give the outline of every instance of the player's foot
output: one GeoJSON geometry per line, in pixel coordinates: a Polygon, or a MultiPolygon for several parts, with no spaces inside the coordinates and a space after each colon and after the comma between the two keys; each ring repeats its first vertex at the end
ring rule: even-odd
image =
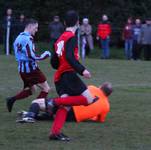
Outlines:
{"type": "Polygon", "coordinates": [[[62,133],[60,133],[61,135],[65,137],[67,141],[70,141],[72,139],[70,138],[66,135],[62,133]]]}
{"type": "Polygon", "coordinates": [[[22,118],[26,116],[28,113],[29,112],[23,110],[19,112],[17,112],[17,116],[22,118]]]}
{"type": "Polygon", "coordinates": [[[12,110],[13,105],[15,101],[16,100],[12,97],[8,97],[7,99],[6,97],[6,105],[9,112],[13,111],[12,110]]]}
{"type": "Polygon", "coordinates": [[[17,119],[16,122],[18,123],[34,123],[35,121],[35,119],[30,117],[24,117],[20,119],[17,119]]]}
{"type": "Polygon", "coordinates": [[[50,140],[65,141],[70,141],[71,139],[67,136],[62,133],[56,135],[55,134],[51,134],[49,137],[50,140]]]}

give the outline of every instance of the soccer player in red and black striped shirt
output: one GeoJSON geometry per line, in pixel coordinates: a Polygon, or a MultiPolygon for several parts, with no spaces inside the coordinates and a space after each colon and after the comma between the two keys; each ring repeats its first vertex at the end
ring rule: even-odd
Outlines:
{"type": "Polygon", "coordinates": [[[80,105],[86,105],[91,104],[94,100],[87,87],[77,74],[77,73],[82,76],[86,78],[90,78],[91,74],[79,61],[78,49],[77,44],[77,39],[75,34],[79,24],[78,14],[75,11],[71,10],[73,11],[68,11],[65,16],[65,20],[66,30],[59,38],[56,42],[55,45],[55,52],[51,60],[51,63],[53,67],[57,69],[57,70],[54,76],[54,80],[57,92],[60,97],[58,98],[49,99],[45,100],[47,101],[48,108],[52,106],[53,105],[60,107],[59,108],[56,113],[56,116],[51,129],[50,131],[49,138],[51,139],[58,140],[67,141],[71,138],[69,138],[60,132],[65,122],[67,114],[71,106],[80,105]]]}

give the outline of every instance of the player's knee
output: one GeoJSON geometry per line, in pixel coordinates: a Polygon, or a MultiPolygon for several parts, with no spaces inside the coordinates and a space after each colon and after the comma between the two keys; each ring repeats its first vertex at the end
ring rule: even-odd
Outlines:
{"type": "Polygon", "coordinates": [[[36,100],[34,100],[30,103],[33,104],[35,103],[39,105],[39,102],[36,100]]]}
{"type": "Polygon", "coordinates": [[[28,95],[28,96],[32,95],[32,89],[27,87],[27,88],[24,89],[28,95]]]}
{"type": "Polygon", "coordinates": [[[89,105],[90,104],[94,102],[94,98],[92,97],[87,97],[87,101],[89,105]]]}
{"type": "Polygon", "coordinates": [[[39,98],[41,99],[36,99],[32,101],[32,104],[38,104],[40,108],[40,110],[43,110],[41,111],[45,110],[46,106],[45,105],[45,99],[43,98],[39,98]]]}
{"type": "Polygon", "coordinates": [[[31,88],[31,92],[34,93],[36,92],[37,88],[38,87],[34,86],[32,87],[31,88]]]}
{"type": "Polygon", "coordinates": [[[43,92],[44,90],[46,93],[50,93],[48,92],[52,89],[48,86],[44,86],[43,88],[43,92]]]}
{"type": "Polygon", "coordinates": [[[52,89],[48,86],[46,90],[47,90],[47,93],[50,93],[48,92],[52,89]]]}
{"type": "Polygon", "coordinates": [[[86,90],[81,94],[87,99],[87,103],[89,104],[93,103],[94,99],[89,90],[88,89],[86,90]]]}

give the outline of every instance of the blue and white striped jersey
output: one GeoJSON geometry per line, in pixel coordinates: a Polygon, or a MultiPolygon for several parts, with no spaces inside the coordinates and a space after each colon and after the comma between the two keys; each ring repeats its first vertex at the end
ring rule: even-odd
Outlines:
{"type": "Polygon", "coordinates": [[[24,73],[29,73],[36,69],[37,67],[38,69],[38,66],[36,62],[37,60],[41,60],[45,59],[51,55],[49,51],[45,51],[44,53],[39,56],[38,57],[35,53],[35,46],[33,42],[33,37],[29,34],[31,33],[25,32],[23,32],[19,34],[14,43],[14,48],[16,60],[18,61],[18,71],[24,73]]]}

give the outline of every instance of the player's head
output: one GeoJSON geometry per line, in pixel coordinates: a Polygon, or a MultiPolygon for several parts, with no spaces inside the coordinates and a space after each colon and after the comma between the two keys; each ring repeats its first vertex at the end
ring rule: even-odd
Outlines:
{"type": "Polygon", "coordinates": [[[60,20],[59,15],[58,17],[57,15],[53,17],[54,22],[59,22],[60,20]]]}
{"type": "Polygon", "coordinates": [[[8,8],[6,12],[8,16],[11,16],[12,14],[12,9],[10,8],[8,8]]]}
{"type": "Polygon", "coordinates": [[[128,25],[129,24],[132,24],[133,22],[132,17],[129,17],[127,20],[128,25]]]}
{"type": "Polygon", "coordinates": [[[151,18],[147,18],[146,20],[146,24],[149,25],[151,25],[151,18]]]}
{"type": "Polygon", "coordinates": [[[103,91],[106,96],[112,95],[111,94],[113,90],[112,88],[112,84],[108,82],[104,82],[99,88],[103,91]]]}
{"type": "Polygon", "coordinates": [[[24,21],[25,17],[26,16],[22,13],[21,12],[19,19],[20,17],[20,21],[24,21]]]}
{"type": "Polygon", "coordinates": [[[73,10],[68,11],[66,12],[64,20],[65,22],[66,27],[73,27],[77,25],[78,25],[79,21],[79,17],[77,12],[73,10]]]}
{"type": "Polygon", "coordinates": [[[28,19],[26,22],[25,27],[25,31],[27,31],[32,35],[34,36],[35,34],[38,30],[38,21],[34,19],[28,19]]]}
{"type": "Polygon", "coordinates": [[[140,25],[141,23],[141,21],[138,17],[135,21],[136,26],[137,25],[140,25]]]}
{"type": "Polygon", "coordinates": [[[108,21],[108,16],[105,14],[102,15],[102,20],[104,21],[108,21]]]}
{"type": "Polygon", "coordinates": [[[87,18],[83,18],[82,22],[83,22],[84,25],[87,25],[89,23],[89,19],[87,18]]]}

